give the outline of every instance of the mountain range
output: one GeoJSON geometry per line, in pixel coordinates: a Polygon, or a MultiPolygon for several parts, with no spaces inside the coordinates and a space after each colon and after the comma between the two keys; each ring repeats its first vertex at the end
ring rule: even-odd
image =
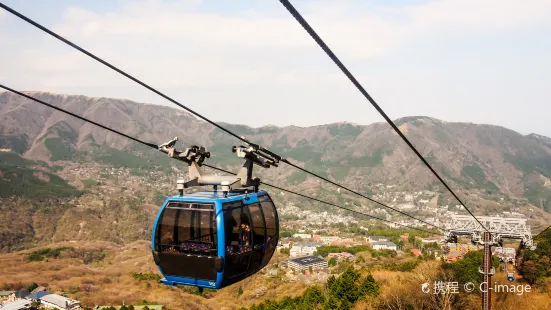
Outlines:
{"type": "MultiPolygon", "coordinates": [[[[0,197],[19,196],[30,190],[51,190],[61,197],[70,197],[77,186],[81,191],[87,186],[82,182],[75,182],[67,168],[95,163],[117,168],[131,168],[170,174],[178,164],[170,161],[164,154],[149,150],[134,142],[12,93],[0,93],[0,176],[0,197]],[[14,165],[28,167],[26,171],[14,172],[14,165]],[[13,184],[28,184],[22,188],[13,184]]],[[[535,134],[524,135],[500,126],[444,121],[424,116],[412,116],[395,120],[396,124],[427,160],[457,192],[473,201],[474,209],[483,213],[485,204],[494,206],[492,210],[499,210],[499,203],[534,206],[546,212],[551,212],[551,138],[535,134]]],[[[442,193],[442,197],[453,203],[437,180],[386,122],[360,125],[345,122],[309,127],[289,126],[285,127],[267,126],[256,128],[238,124],[220,123],[224,127],[259,144],[307,169],[368,195],[375,191],[378,184],[391,185],[402,191],[434,190],[442,193]]],[[[236,171],[240,161],[231,151],[231,146],[241,143],[222,131],[184,111],[168,107],[134,102],[128,100],[66,95],[43,92],[25,92],[32,96],[148,142],[160,144],[178,135],[180,148],[194,144],[204,146],[213,154],[207,163],[236,171]]],[[[311,194],[319,194],[320,181],[283,163],[280,167],[256,171],[261,178],[271,183],[280,184],[311,194]]],[[[246,117],[262,117],[260,113],[246,117]]],[[[202,113],[208,116],[208,107],[202,113]]]]}

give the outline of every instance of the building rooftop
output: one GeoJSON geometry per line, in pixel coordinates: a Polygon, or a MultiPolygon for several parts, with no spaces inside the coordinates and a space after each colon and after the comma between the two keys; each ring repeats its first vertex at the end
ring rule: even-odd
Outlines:
{"type": "Polygon", "coordinates": [[[42,291],[31,294],[26,297],[27,299],[38,300],[44,296],[45,296],[52,293],[50,293],[45,291],[42,291]]]}
{"type": "MultiPolygon", "coordinates": [[[[176,201],[185,201],[187,197],[191,198],[206,199],[222,199],[226,198],[221,190],[216,191],[203,191],[192,193],[186,193],[182,196],[172,196],[168,198],[176,201]]],[[[245,197],[246,195],[243,191],[231,191],[227,194],[227,198],[235,197],[237,196],[241,196],[245,197]]],[[[266,191],[260,190],[256,193],[249,193],[248,195],[256,194],[261,195],[266,194],[266,191]]]]}
{"type": "Polygon", "coordinates": [[[58,306],[64,308],[68,305],[73,305],[71,304],[79,303],[78,301],[74,300],[55,294],[48,294],[40,298],[41,301],[49,302],[50,303],[58,306]]]}
{"type": "Polygon", "coordinates": [[[456,257],[463,256],[464,254],[463,252],[455,251],[450,253],[446,256],[449,257],[456,257]]]}
{"type": "Polygon", "coordinates": [[[4,304],[0,309],[5,310],[14,310],[27,309],[27,306],[31,304],[31,301],[29,300],[21,299],[10,303],[4,304]]]}
{"type": "Polygon", "coordinates": [[[323,258],[315,256],[306,256],[304,257],[297,258],[291,259],[289,261],[290,264],[292,262],[303,266],[309,266],[307,265],[315,264],[320,262],[325,261],[323,258]]]}
{"type": "Polygon", "coordinates": [[[373,245],[379,245],[394,246],[398,246],[395,243],[387,241],[384,241],[380,242],[374,242],[373,245]]]}
{"type": "Polygon", "coordinates": [[[300,247],[319,247],[323,245],[321,243],[309,242],[298,242],[293,244],[293,247],[297,246],[300,247]]]}

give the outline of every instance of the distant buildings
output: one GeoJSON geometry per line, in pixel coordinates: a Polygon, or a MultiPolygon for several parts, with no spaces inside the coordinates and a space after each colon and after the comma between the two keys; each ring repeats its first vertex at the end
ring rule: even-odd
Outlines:
{"type": "Polygon", "coordinates": [[[18,300],[6,303],[7,304],[0,305],[0,309],[5,310],[20,310],[29,309],[30,305],[31,305],[31,301],[26,299],[18,299],[18,300]]]}
{"type": "Polygon", "coordinates": [[[465,254],[464,252],[454,251],[447,254],[445,258],[446,262],[454,262],[458,260],[463,259],[463,258],[465,254]]]}
{"type": "Polygon", "coordinates": [[[297,242],[292,245],[290,252],[291,257],[303,256],[308,255],[313,255],[317,249],[319,247],[323,245],[319,243],[309,242],[297,242]]]}
{"type": "Polygon", "coordinates": [[[373,249],[378,250],[392,250],[397,251],[397,246],[395,243],[391,242],[373,242],[373,249]]]}
{"type": "Polygon", "coordinates": [[[11,302],[15,300],[11,300],[10,297],[16,291],[0,291],[0,302],[11,302]]]}
{"type": "Polygon", "coordinates": [[[369,243],[380,242],[385,242],[390,241],[388,237],[382,236],[367,236],[366,239],[369,243]]]}
{"type": "Polygon", "coordinates": [[[324,244],[324,245],[328,245],[336,241],[340,240],[340,237],[336,236],[319,236],[318,240],[324,244]]]}
{"type": "Polygon", "coordinates": [[[23,299],[24,298],[30,294],[25,290],[20,290],[16,291],[0,291],[0,304],[2,304],[2,302],[7,303],[13,302],[19,299],[23,299]]]}
{"type": "Polygon", "coordinates": [[[288,260],[288,267],[296,271],[309,270],[309,269],[316,270],[324,269],[328,267],[328,262],[324,259],[320,257],[312,256],[308,256],[304,257],[296,258],[288,260]]]}
{"type": "Polygon", "coordinates": [[[411,210],[417,207],[412,203],[405,203],[403,204],[399,204],[397,207],[401,210],[411,210]]]}
{"type": "Polygon", "coordinates": [[[39,293],[32,294],[26,297],[27,299],[32,300],[39,301],[44,308],[51,309],[68,310],[81,309],[80,301],[73,300],[60,295],[54,294],[47,292],[37,292],[39,293]]]}
{"type": "Polygon", "coordinates": [[[293,234],[293,238],[310,239],[312,238],[312,235],[311,234],[307,234],[295,233],[297,234],[293,234]]]}

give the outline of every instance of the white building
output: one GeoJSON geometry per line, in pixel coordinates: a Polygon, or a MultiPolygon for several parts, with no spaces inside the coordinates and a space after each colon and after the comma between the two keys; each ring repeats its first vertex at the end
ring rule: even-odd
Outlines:
{"type": "Polygon", "coordinates": [[[396,251],[397,250],[397,246],[395,243],[391,242],[374,242],[373,245],[373,249],[378,250],[392,250],[396,251]]]}
{"type": "Polygon", "coordinates": [[[37,292],[39,293],[32,294],[26,297],[29,300],[33,300],[40,301],[42,307],[48,309],[71,310],[78,309],[82,309],[79,301],[74,300],[55,294],[47,292],[37,292]]]}
{"type": "Polygon", "coordinates": [[[383,242],[390,241],[388,237],[382,236],[367,236],[366,239],[369,243],[379,242],[383,242]]]}
{"type": "Polygon", "coordinates": [[[295,270],[295,271],[308,270],[311,268],[314,270],[324,269],[328,267],[328,262],[324,259],[320,257],[312,256],[307,256],[305,257],[296,258],[288,260],[288,267],[295,270]]]}
{"type": "Polygon", "coordinates": [[[293,257],[301,256],[312,255],[314,254],[318,247],[322,246],[323,245],[319,243],[307,242],[298,242],[293,244],[291,249],[290,252],[290,256],[293,257]]]}
{"type": "Polygon", "coordinates": [[[49,294],[40,298],[41,303],[45,308],[52,309],[58,309],[62,310],[71,309],[80,309],[81,307],[80,302],[75,300],[70,299],[56,294],[49,294]]]}
{"type": "Polygon", "coordinates": [[[32,301],[24,299],[20,299],[18,300],[1,305],[0,304],[0,309],[5,310],[18,310],[29,309],[31,302],[32,301]]]}
{"type": "Polygon", "coordinates": [[[293,238],[311,239],[312,237],[312,235],[310,234],[304,234],[296,233],[298,234],[293,234],[293,238]]]}

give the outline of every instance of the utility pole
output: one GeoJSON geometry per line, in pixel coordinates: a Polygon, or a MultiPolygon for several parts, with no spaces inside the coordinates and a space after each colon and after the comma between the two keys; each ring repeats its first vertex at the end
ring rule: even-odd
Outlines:
{"type": "Polygon", "coordinates": [[[481,267],[479,271],[483,274],[483,285],[486,285],[482,291],[482,310],[491,310],[491,278],[494,273],[495,275],[495,270],[492,266],[492,256],[491,247],[493,243],[490,232],[484,232],[484,253],[483,262],[481,267]]]}

